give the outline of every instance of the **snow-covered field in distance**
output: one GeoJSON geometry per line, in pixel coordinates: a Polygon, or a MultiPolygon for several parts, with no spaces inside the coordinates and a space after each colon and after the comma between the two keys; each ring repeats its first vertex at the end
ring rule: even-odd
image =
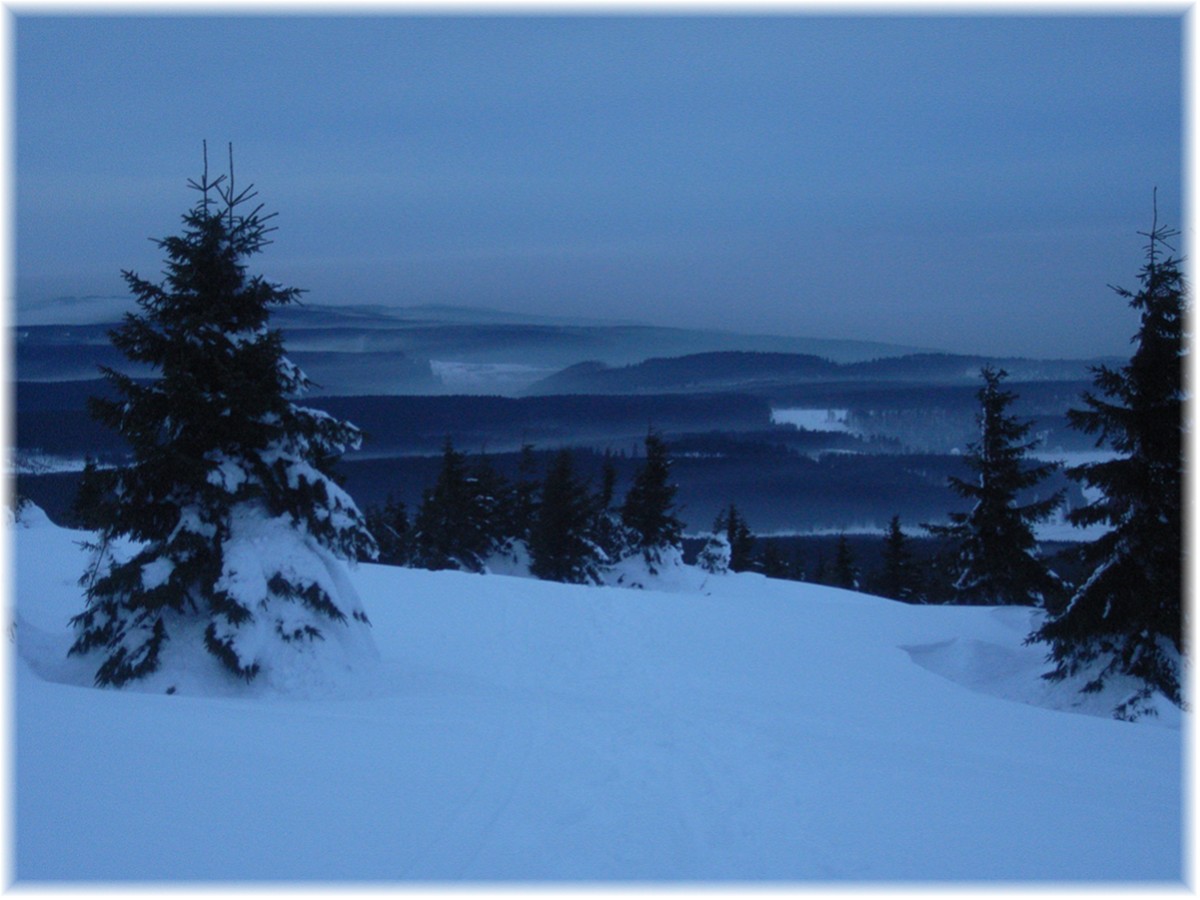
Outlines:
{"type": "Polygon", "coordinates": [[[771,410],[771,420],[773,424],[787,424],[803,430],[816,431],[847,432],[852,431],[847,421],[849,411],[844,409],[779,408],[771,410]]]}
{"type": "Polygon", "coordinates": [[[178,693],[94,690],[84,661],[67,657],[68,617],[79,610],[84,533],[65,531],[29,509],[10,531],[14,546],[16,606],[14,855],[17,884],[112,881],[337,883],[403,886],[557,883],[576,886],[687,883],[780,887],[1009,886],[1180,886],[1183,875],[1182,736],[1190,718],[1164,703],[1160,719],[1128,724],[1105,717],[1117,695],[1085,695],[1041,680],[1043,649],[1021,644],[1038,614],[1025,608],[916,607],[826,587],[677,568],[648,590],[570,586],[515,577],[358,566],[350,575],[373,623],[381,661],[374,675],[303,694],[236,688],[213,668],[192,671],[178,693]]]}

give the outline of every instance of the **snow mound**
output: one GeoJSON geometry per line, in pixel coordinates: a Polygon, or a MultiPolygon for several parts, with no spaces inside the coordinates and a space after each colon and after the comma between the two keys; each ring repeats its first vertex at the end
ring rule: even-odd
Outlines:
{"type": "MultiPolygon", "coordinates": [[[[994,639],[964,637],[902,647],[918,665],[955,683],[984,694],[1048,709],[1109,717],[1115,707],[1138,690],[1138,681],[1130,678],[1108,678],[1103,691],[1083,693],[1082,688],[1093,677],[1085,672],[1056,684],[1041,677],[1051,667],[1047,660],[1047,647],[1042,644],[1024,645],[1024,637],[1038,628],[1045,614],[1039,610],[1022,607],[999,607],[986,610],[999,629],[994,639]]],[[[1157,692],[1142,713],[1146,721],[1177,729],[1181,727],[1180,709],[1157,692]]]]}
{"type": "Polygon", "coordinates": [[[679,548],[661,548],[649,559],[639,551],[605,569],[603,575],[605,584],[610,586],[658,591],[671,593],[686,592],[701,592],[709,577],[709,573],[684,563],[679,548]]]}

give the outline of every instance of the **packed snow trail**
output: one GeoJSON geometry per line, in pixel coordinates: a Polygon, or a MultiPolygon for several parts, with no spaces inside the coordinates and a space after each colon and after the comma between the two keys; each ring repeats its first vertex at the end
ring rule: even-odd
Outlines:
{"type": "Polygon", "coordinates": [[[914,607],[842,591],[743,575],[709,577],[700,593],[682,579],[669,591],[566,586],[522,578],[361,566],[351,572],[383,659],[377,677],[302,696],[231,684],[217,668],[172,674],[177,690],[95,690],[85,661],[66,658],[67,618],[80,608],[81,538],[32,515],[16,526],[15,874],[20,884],[48,881],[662,882],[1156,881],[1178,883],[1182,873],[1180,716],[1135,724],[1044,707],[1074,701],[1038,680],[1040,650],[1020,646],[1033,613],[1022,609],[914,607]]]}

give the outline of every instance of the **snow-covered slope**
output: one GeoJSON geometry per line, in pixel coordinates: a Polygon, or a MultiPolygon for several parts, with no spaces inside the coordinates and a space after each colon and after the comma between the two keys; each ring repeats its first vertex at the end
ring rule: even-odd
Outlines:
{"type": "Polygon", "coordinates": [[[913,607],[838,590],[741,575],[673,577],[667,590],[571,587],[514,577],[358,567],[351,576],[371,618],[383,665],[373,679],[304,695],[241,689],[213,673],[192,672],[175,694],[92,689],[88,667],[66,657],[68,617],[79,610],[80,533],[63,531],[29,510],[16,525],[15,874],[20,884],[46,880],[514,881],[861,882],[1122,880],[1178,882],[1182,876],[1181,717],[1134,724],[1053,708],[1075,698],[1039,682],[1041,650],[1020,644],[1032,625],[1028,609],[913,607]]]}

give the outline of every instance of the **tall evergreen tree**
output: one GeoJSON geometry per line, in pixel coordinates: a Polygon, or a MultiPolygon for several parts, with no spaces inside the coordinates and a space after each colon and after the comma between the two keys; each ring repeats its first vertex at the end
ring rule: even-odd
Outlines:
{"type": "Polygon", "coordinates": [[[884,539],[881,568],[874,580],[874,589],[882,596],[907,602],[921,602],[920,573],[914,563],[908,537],[902,529],[899,515],[894,515],[890,522],[888,531],[884,539]]]}
{"type": "Polygon", "coordinates": [[[597,583],[600,554],[593,535],[596,501],[591,495],[585,482],[576,475],[571,451],[563,448],[554,456],[542,486],[541,499],[531,533],[529,546],[532,574],[543,579],[571,583],[597,583]]]}
{"type": "Polygon", "coordinates": [[[245,212],[254,192],[234,190],[231,152],[229,173],[210,181],[207,168],[200,180],[188,182],[201,196],[183,218],[183,233],[156,242],[166,256],[165,281],[160,285],[123,272],[140,308],[109,334],[114,345],[131,361],[150,366],[158,375],[145,384],[109,368],[101,370],[118,395],[115,399],[91,398],[90,409],[101,422],[120,433],[132,449],[132,463],[102,479],[116,501],[100,504],[100,537],[84,580],[87,608],[72,620],[77,632],[71,653],[100,655],[96,683],[119,686],[157,671],[173,647],[201,635],[204,648],[231,672],[247,680],[335,652],[348,663],[375,654],[364,611],[340,569],[341,561],[374,554],[376,547],[355,504],[334,481],[330,466],[345,449],[358,446],[361,434],[352,425],[292,402],[309,384],[301,371],[285,359],[280,332],[267,328],[271,308],[294,303],[300,292],[248,274],[245,260],[265,247],[270,229],[259,205],[245,212]],[[118,537],[140,545],[130,558],[112,551],[118,537]]]}
{"type": "Polygon", "coordinates": [[[486,485],[469,464],[464,453],[455,449],[448,437],[443,446],[442,463],[435,484],[424,492],[415,520],[414,529],[415,561],[418,566],[433,570],[458,569],[476,572],[483,571],[485,559],[494,548],[497,510],[494,479],[486,478],[486,485]]]}
{"type": "Polygon", "coordinates": [[[1007,411],[1016,395],[1000,386],[1008,373],[985,366],[980,373],[984,383],[978,393],[981,410],[977,417],[980,439],[970,447],[964,461],[977,475],[970,481],[951,476],[950,484],[957,494],[974,503],[968,513],[952,513],[950,526],[928,525],[927,530],[957,542],[954,590],[958,602],[1001,605],[1016,604],[1044,605],[1062,586],[1039,557],[1032,526],[1048,518],[1062,502],[1062,492],[1022,505],[1017,502],[1020,494],[1036,486],[1058,468],[1056,463],[1030,464],[1026,456],[1038,443],[1026,439],[1032,423],[1020,421],[1007,411]]]}
{"type": "Polygon", "coordinates": [[[1098,491],[1098,499],[1069,513],[1069,520],[1077,526],[1107,525],[1106,533],[1085,546],[1084,557],[1092,572],[1059,614],[1048,619],[1029,639],[1050,644],[1049,660],[1056,666],[1046,677],[1056,681],[1084,670],[1090,677],[1084,690],[1100,690],[1112,675],[1131,675],[1143,685],[1115,710],[1119,717],[1135,717],[1155,689],[1179,705],[1185,610],[1182,600],[1183,541],[1182,534],[1184,319],[1188,304],[1180,264],[1168,242],[1178,233],[1157,225],[1157,217],[1151,229],[1138,292],[1114,288],[1141,315],[1131,362],[1117,370],[1102,365],[1094,370],[1095,391],[1084,394],[1085,409],[1069,411],[1071,425],[1097,437],[1097,446],[1109,446],[1118,454],[1115,458],[1071,468],[1066,475],[1098,491]]]}
{"type": "Polygon", "coordinates": [[[670,460],[667,445],[657,433],[651,431],[645,439],[645,461],[636,473],[621,510],[622,521],[631,533],[633,551],[640,552],[651,567],[663,561],[665,553],[670,550],[680,550],[683,524],[675,514],[675,496],[678,488],[670,481],[670,460]]]}

